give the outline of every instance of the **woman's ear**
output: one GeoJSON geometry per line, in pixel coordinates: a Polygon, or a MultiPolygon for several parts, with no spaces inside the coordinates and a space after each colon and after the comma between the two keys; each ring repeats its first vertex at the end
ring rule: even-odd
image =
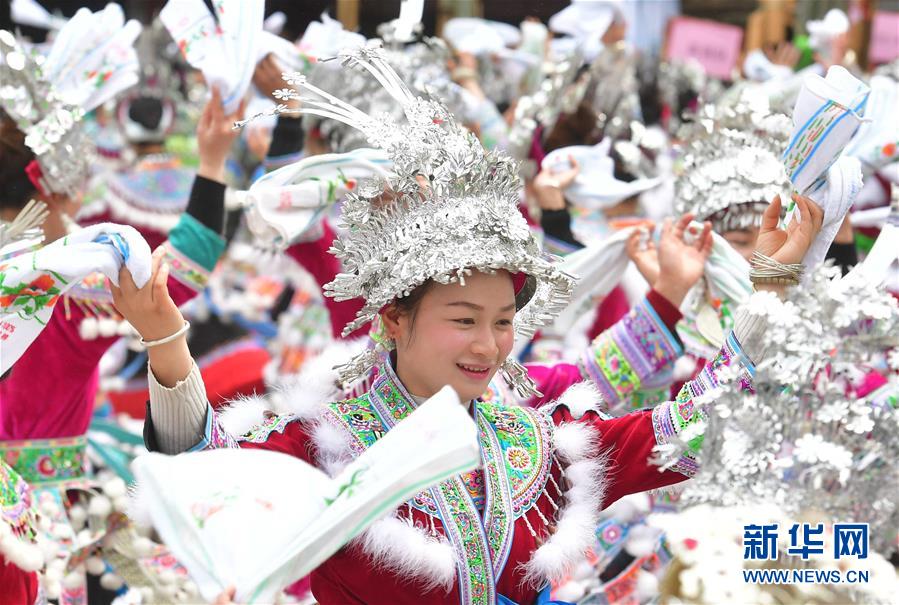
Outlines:
{"type": "Polygon", "coordinates": [[[404,324],[403,316],[396,304],[391,303],[381,311],[380,317],[386,333],[388,337],[395,341],[401,336],[404,324]]]}

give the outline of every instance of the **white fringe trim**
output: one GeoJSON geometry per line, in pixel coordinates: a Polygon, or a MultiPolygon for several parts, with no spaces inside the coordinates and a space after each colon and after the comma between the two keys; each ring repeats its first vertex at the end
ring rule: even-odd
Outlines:
{"type": "Polygon", "coordinates": [[[188,196],[184,198],[184,208],[167,212],[155,211],[138,208],[122,197],[111,188],[107,188],[107,194],[104,199],[107,209],[114,218],[142,228],[147,228],[167,234],[176,226],[188,202],[188,196]]]}
{"type": "Polygon", "coordinates": [[[568,463],[564,470],[570,487],[565,493],[566,503],[561,509],[556,520],[556,531],[533,554],[528,562],[522,565],[524,573],[523,583],[538,587],[549,581],[555,582],[564,578],[572,568],[584,559],[586,553],[594,544],[596,527],[600,520],[601,505],[607,485],[605,474],[607,458],[598,452],[599,437],[589,426],[576,423],[565,423],[556,427],[554,437],[554,452],[561,461],[568,463]]]}

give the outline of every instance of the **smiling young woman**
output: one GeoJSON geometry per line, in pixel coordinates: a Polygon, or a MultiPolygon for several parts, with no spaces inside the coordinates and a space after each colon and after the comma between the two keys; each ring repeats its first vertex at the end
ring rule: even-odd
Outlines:
{"type": "MultiPolygon", "coordinates": [[[[346,268],[326,290],[338,299],[360,296],[366,303],[348,331],[379,315],[386,341],[378,351],[368,351],[346,364],[355,376],[373,380],[362,396],[296,406],[292,415],[273,416],[246,431],[227,432],[221,415],[210,408],[182,330],[149,345],[151,401],[144,431],[148,449],[171,453],[221,447],[261,448],[282,451],[332,472],[372,445],[427,398],[449,383],[470,407],[479,428],[483,467],[427,488],[325,562],[312,575],[312,592],[319,603],[516,604],[549,603],[549,583],[564,576],[592,543],[600,511],[620,497],[682,481],[695,471],[695,461],[688,452],[673,469],[662,471],[648,462],[651,451],[704,418],[702,406],[693,400],[716,385],[715,369],[737,363],[748,382],[752,363],[732,333],[716,359],[672,401],[613,419],[601,412],[594,389],[582,387],[554,402],[536,394],[529,408],[489,392],[493,376],[501,374],[523,391],[551,385],[555,393],[576,382],[631,389],[643,371],[623,363],[622,345],[601,341],[581,368],[563,365],[543,370],[536,386],[510,356],[516,334],[529,336],[564,307],[573,281],[542,255],[517,208],[519,182],[515,168],[503,155],[486,152],[457,126],[441,104],[412,97],[375,50],[365,49],[349,57],[379,76],[406,111],[410,125],[381,124],[328,97],[332,113],[368,131],[383,133],[380,143],[395,161],[390,204],[383,204],[383,184],[347,200],[343,210],[347,228],[334,247],[346,268]]],[[[711,245],[708,227],[691,245],[683,241],[689,215],[663,230],[659,278],[643,306],[623,320],[637,334],[628,346],[647,368],[678,346],[670,325],[687,290],[699,277],[711,245]]],[[[799,199],[803,222],[786,232],[777,231],[776,203],[759,239],[760,251],[781,263],[799,263],[821,224],[821,212],[799,199]]],[[[154,279],[141,290],[123,272],[121,289],[114,292],[119,309],[140,330],[142,315],[166,316],[167,325],[182,325],[178,309],[167,300],[164,280],[154,279]]]]}

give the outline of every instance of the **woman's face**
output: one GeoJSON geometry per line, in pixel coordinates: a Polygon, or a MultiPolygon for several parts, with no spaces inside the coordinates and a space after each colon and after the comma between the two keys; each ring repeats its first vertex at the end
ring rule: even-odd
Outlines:
{"type": "Polygon", "coordinates": [[[389,335],[396,341],[397,374],[411,395],[430,397],[447,384],[452,386],[463,401],[475,399],[486,392],[488,384],[511,351],[514,339],[512,324],[515,312],[515,295],[511,277],[505,270],[492,274],[475,272],[465,278],[465,284],[434,284],[422,298],[415,313],[402,313],[392,306],[381,314],[389,335]]]}

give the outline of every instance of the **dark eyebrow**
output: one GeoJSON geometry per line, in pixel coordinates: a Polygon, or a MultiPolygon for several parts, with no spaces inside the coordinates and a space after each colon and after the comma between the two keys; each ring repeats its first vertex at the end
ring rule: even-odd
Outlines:
{"type": "MultiPolygon", "coordinates": [[[[446,306],[456,306],[469,308],[475,311],[483,311],[484,309],[482,306],[472,303],[464,301],[455,301],[446,304],[446,306]]],[[[499,312],[505,312],[515,310],[516,305],[513,301],[513,303],[502,308],[499,312]]]]}

